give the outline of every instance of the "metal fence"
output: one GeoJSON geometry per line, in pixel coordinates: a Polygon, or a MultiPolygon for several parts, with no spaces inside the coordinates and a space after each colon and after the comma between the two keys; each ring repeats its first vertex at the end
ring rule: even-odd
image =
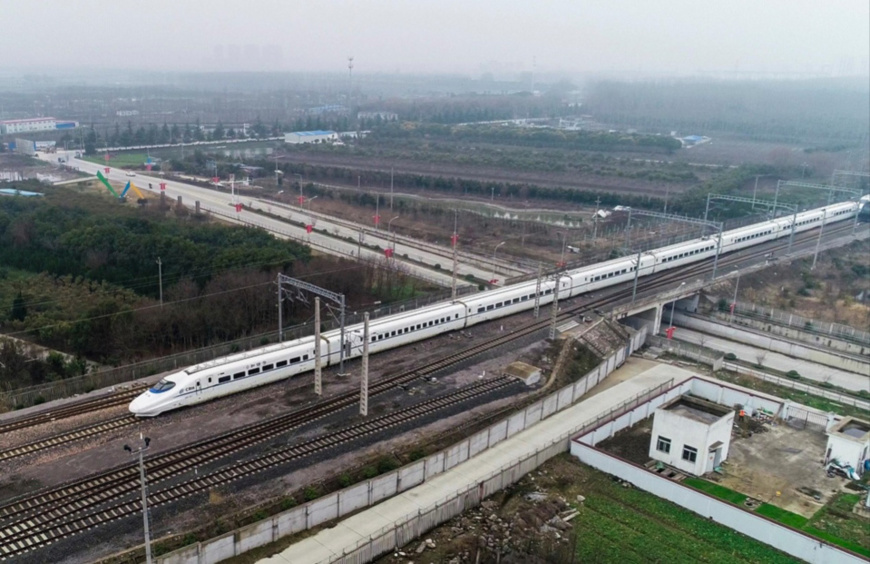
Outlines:
{"type": "Polygon", "coordinates": [[[780,377],[746,367],[737,363],[725,362],[723,366],[726,370],[748,375],[764,381],[812,395],[822,397],[844,405],[849,405],[870,412],[870,401],[863,400],[849,395],[843,394],[812,385],[800,382],[793,379],[780,377]]]}
{"type": "Polygon", "coordinates": [[[836,323],[826,322],[803,317],[792,313],[751,303],[738,301],[735,310],[735,314],[763,319],[767,321],[823,335],[829,335],[840,339],[854,342],[864,345],[870,346],[870,332],[859,330],[849,326],[836,323]]]}
{"type": "Polygon", "coordinates": [[[724,360],[724,354],[719,351],[682,341],[670,339],[666,339],[656,335],[651,335],[647,337],[647,344],[651,346],[657,347],[668,353],[698,361],[703,364],[710,365],[714,371],[722,368],[724,360]]]}

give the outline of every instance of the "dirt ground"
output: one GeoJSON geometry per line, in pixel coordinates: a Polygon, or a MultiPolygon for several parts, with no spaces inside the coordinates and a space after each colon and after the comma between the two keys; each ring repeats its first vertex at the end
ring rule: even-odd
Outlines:
{"type": "MultiPolygon", "coordinates": [[[[737,298],[743,302],[755,303],[760,306],[771,307],[820,321],[840,323],[864,330],[870,327],[870,254],[870,241],[866,240],[820,253],[815,269],[812,269],[812,257],[797,260],[787,264],[782,263],[740,278],[737,298]],[[863,302],[858,299],[863,294],[863,302]]],[[[717,288],[717,293],[730,301],[733,297],[733,282],[729,282],[717,288]]]]}
{"type": "Polygon", "coordinates": [[[792,512],[810,517],[828,501],[834,493],[838,493],[843,482],[840,478],[827,478],[822,464],[827,440],[825,434],[811,430],[797,430],[786,425],[765,425],[765,432],[755,433],[748,438],[733,437],[724,474],[719,481],[721,485],[792,512]],[[819,492],[821,500],[817,501],[800,490],[819,492]]]}

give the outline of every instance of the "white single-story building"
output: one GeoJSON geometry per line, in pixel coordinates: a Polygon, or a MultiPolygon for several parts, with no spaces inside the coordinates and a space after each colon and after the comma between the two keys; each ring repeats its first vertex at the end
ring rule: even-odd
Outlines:
{"type": "Polygon", "coordinates": [[[335,131],[321,130],[315,130],[313,131],[302,131],[286,133],[284,135],[284,139],[285,143],[294,144],[317,143],[330,143],[338,140],[338,135],[335,131]]]}
{"type": "Polygon", "coordinates": [[[846,417],[827,431],[828,439],[825,458],[825,464],[836,459],[841,466],[847,465],[852,467],[859,476],[863,474],[864,461],[870,459],[870,423],[853,417],[846,417]]]}
{"type": "Polygon", "coordinates": [[[657,408],[654,414],[651,445],[649,453],[650,457],[694,476],[699,476],[712,471],[728,457],[732,427],[735,415],[733,409],[705,400],[690,396],[682,396],[657,408]]]}

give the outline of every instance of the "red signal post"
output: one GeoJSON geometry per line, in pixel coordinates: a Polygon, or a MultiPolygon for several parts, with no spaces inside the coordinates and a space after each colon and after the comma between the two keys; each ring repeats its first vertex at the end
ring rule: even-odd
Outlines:
{"type": "Polygon", "coordinates": [[[306,225],[306,230],[309,234],[313,231],[313,227],[315,226],[308,224],[310,225],[306,225]]]}
{"type": "Polygon", "coordinates": [[[666,333],[667,339],[672,339],[675,331],[675,327],[670,327],[666,329],[666,333]]]}

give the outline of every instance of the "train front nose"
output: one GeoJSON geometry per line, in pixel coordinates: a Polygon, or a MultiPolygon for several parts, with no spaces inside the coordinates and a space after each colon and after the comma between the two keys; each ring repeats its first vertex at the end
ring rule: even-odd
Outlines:
{"type": "Polygon", "coordinates": [[[155,411],[154,400],[152,394],[145,392],[134,399],[129,405],[129,411],[136,416],[145,417],[150,417],[159,414],[155,411]]]}

